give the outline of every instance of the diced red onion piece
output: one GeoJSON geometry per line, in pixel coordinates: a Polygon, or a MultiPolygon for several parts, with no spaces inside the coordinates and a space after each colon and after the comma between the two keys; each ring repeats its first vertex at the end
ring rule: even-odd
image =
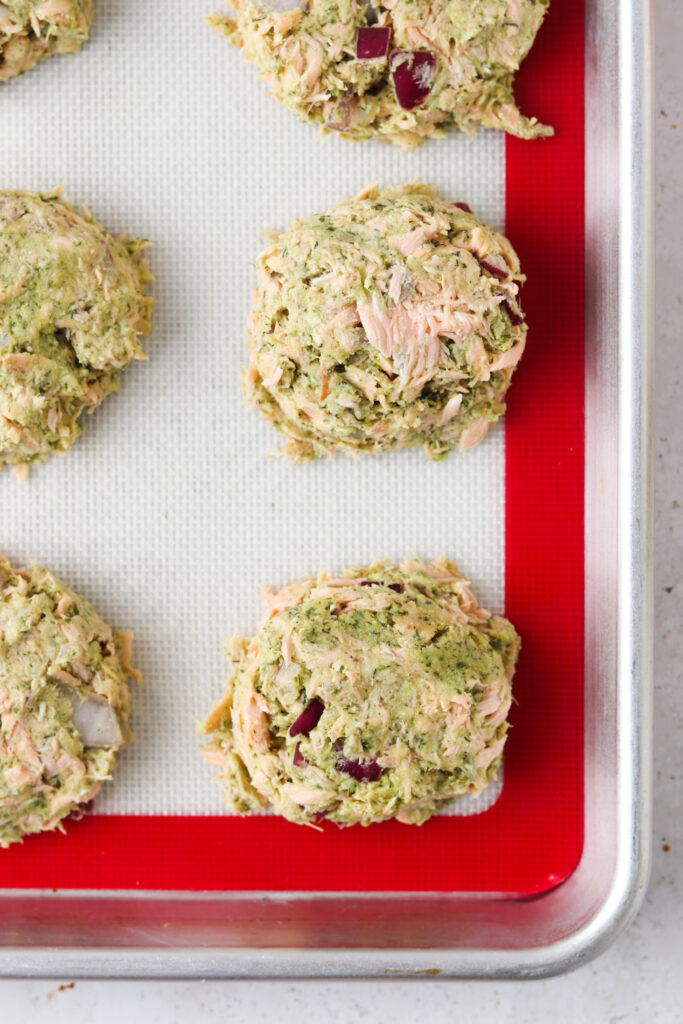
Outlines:
{"type": "Polygon", "coordinates": [[[93,811],[95,804],[95,800],[92,799],[82,804],[80,804],[67,816],[74,821],[80,821],[87,814],[93,811]]]}
{"type": "Polygon", "coordinates": [[[289,734],[292,737],[302,734],[307,736],[318,723],[322,715],[325,708],[324,703],[317,697],[312,699],[307,706],[290,727],[289,734]]]}
{"type": "Polygon", "coordinates": [[[377,781],[381,775],[382,771],[381,766],[375,761],[368,761],[350,760],[344,757],[338,760],[335,767],[341,773],[346,774],[353,778],[358,782],[373,781],[377,781]]]}
{"type": "Polygon", "coordinates": [[[472,212],[471,208],[468,203],[462,202],[456,202],[452,204],[463,211],[471,214],[472,212]]]}
{"type": "Polygon", "coordinates": [[[521,325],[524,321],[523,315],[514,310],[507,300],[504,299],[501,304],[508,316],[512,325],[515,326],[521,325]]]}
{"type": "MultiPolygon", "coordinates": [[[[400,583],[390,583],[386,586],[393,591],[400,594],[404,592],[404,585],[400,583]]],[[[368,587],[369,586],[380,586],[383,584],[379,581],[369,580],[360,581],[360,586],[368,587]]]]}
{"type": "MultiPolygon", "coordinates": [[[[374,760],[368,760],[364,761],[348,759],[342,753],[336,762],[335,766],[336,770],[351,777],[360,782],[369,781],[377,781],[382,773],[382,769],[378,762],[374,760]]],[[[336,741],[333,748],[338,752],[343,751],[344,742],[343,738],[336,741]]]]}
{"type": "Polygon", "coordinates": [[[394,51],[391,56],[391,72],[398,102],[403,109],[411,110],[421,105],[427,99],[434,81],[436,70],[436,55],[430,51],[394,51]]]}
{"type": "Polygon", "coordinates": [[[359,109],[360,109],[358,96],[348,93],[346,93],[341,96],[332,112],[330,119],[327,121],[325,126],[328,130],[341,132],[345,132],[353,126],[359,116],[359,109]]]}
{"type": "Polygon", "coordinates": [[[385,58],[388,52],[391,30],[388,26],[384,27],[362,27],[358,29],[356,44],[356,58],[368,60],[385,58]]]}
{"type": "Polygon", "coordinates": [[[294,766],[299,767],[307,763],[307,759],[301,754],[299,743],[295,747],[293,757],[293,762],[294,766]]]}
{"type": "Polygon", "coordinates": [[[509,271],[501,268],[486,260],[480,259],[479,263],[482,269],[493,276],[499,279],[505,279],[508,275],[509,271]]]}

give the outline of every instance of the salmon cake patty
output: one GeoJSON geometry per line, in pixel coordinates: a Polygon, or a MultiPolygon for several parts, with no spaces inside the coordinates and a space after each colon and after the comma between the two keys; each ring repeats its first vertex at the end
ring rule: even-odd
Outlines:
{"type": "Polygon", "coordinates": [[[243,380],[247,397],[287,438],[283,452],[296,462],[339,452],[362,454],[422,445],[430,458],[443,458],[455,444],[463,451],[476,445],[505,411],[504,397],[526,342],[526,323],[517,297],[523,278],[517,256],[507,239],[474,216],[466,204],[445,202],[430,186],[413,184],[381,191],[374,187],[318,215],[292,224],[289,230],[276,236],[257,261],[259,283],[248,322],[249,363],[243,380]]]}
{"type": "Polygon", "coordinates": [[[307,0],[271,3],[254,0],[231,0],[233,12],[209,18],[210,24],[229,39],[259,71],[273,98],[302,118],[354,140],[373,137],[410,150],[426,138],[443,137],[449,128],[473,134],[478,125],[500,129],[525,139],[552,134],[552,130],[523,115],[515,105],[512,78],[534,42],[550,0],[307,0]]]}
{"type": "Polygon", "coordinates": [[[207,740],[202,752],[206,760],[219,768],[228,808],[238,815],[267,806],[292,822],[313,824],[324,818],[340,825],[369,824],[392,818],[418,825],[462,795],[479,793],[497,773],[505,741],[512,679],[520,643],[512,623],[481,608],[456,566],[443,558],[427,564],[413,559],[398,566],[379,563],[334,577],[325,574],[288,585],[278,593],[264,592],[269,614],[254,638],[234,637],[227,647],[233,669],[224,695],[202,726],[207,740]]]}
{"type": "Polygon", "coordinates": [[[80,421],[83,411],[92,412],[107,395],[118,389],[118,372],[135,359],[145,359],[140,339],[149,332],[152,300],[144,291],[151,277],[140,252],[148,243],[109,235],[87,210],[80,214],[56,192],[43,194],[18,191],[0,191],[0,467],[11,465],[20,479],[25,477],[31,464],[43,461],[51,452],[64,453],[83,430],[80,421]]]}
{"type": "Polygon", "coordinates": [[[0,847],[4,847],[28,834],[60,828],[64,818],[93,799],[114,768],[117,752],[128,740],[129,692],[126,677],[138,675],[130,664],[130,634],[113,631],[84,600],[43,568],[16,569],[0,556],[0,847]]]}
{"type": "Polygon", "coordinates": [[[1,0],[0,5],[0,83],[18,75],[33,67],[40,61],[56,54],[69,54],[78,50],[88,38],[92,15],[91,0],[1,0]]]}

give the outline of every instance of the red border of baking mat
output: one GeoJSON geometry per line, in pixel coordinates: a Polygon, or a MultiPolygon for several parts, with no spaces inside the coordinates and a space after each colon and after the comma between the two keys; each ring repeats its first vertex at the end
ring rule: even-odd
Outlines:
{"type": "Polygon", "coordinates": [[[529,279],[522,296],[531,329],[528,348],[510,393],[506,430],[506,611],[525,641],[514,685],[517,700],[505,756],[505,781],[501,797],[489,811],[472,817],[439,817],[419,829],[392,822],[366,829],[326,826],[321,834],[274,817],[115,817],[91,815],[68,824],[68,836],[54,833],[31,838],[0,853],[0,887],[102,889],[372,891],[472,891],[534,894],[558,884],[575,869],[583,845],[582,710],[583,662],[583,203],[584,116],[583,111],[583,5],[581,0],[554,0],[547,21],[519,76],[517,90],[521,108],[556,126],[554,139],[534,142],[507,139],[506,162],[507,229],[529,279]]]}

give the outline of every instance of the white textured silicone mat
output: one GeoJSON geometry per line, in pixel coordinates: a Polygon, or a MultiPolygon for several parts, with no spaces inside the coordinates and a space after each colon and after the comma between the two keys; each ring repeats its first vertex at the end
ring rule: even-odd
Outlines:
{"type": "MultiPolygon", "coordinates": [[[[324,566],[336,570],[385,557],[448,555],[470,576],[479,599],[493,611],[502,611],[504,592],[504,427],[500,424],[479,448],[434,465],[418,450],[356,460],[328,460],[296,468],[266,455],[278,447],[279,437],[242,402],[239,378],[244,359],[244,325],[263,231],[317,211],[373,182],[387,185],[422,179],[438,186],[445,198],[468,201],[478,215],[502,229],[504,213],[504,138],[484,131],[473,141],[457,135],[406,154],[387,146],[325,138],[276,105],[240,54],[202,22],[213,0],[97,0],[91,41],[74,57],[53,59],[0,89],[0,187],[39,190],[62,184],[65,198],[88,205],[109,230],[149,237],[156,303],[148,362],[136,364],[123,375],[121,391],[87,419],[85,434],[64,458],[53,457],[20,486],[8,470],[0,474],[0,551],[16,563],[40,561],[89,599],[107,621],[135,632],[134,655],[147,684],[134,694],[134,743],[122,756],[115,778],[97,800],[100,814],[221,814],[220,792],[197,753],[196,725],[222,691],[226,668],[221,645],[226,634],[253,632],[261,616],[260,585],[277,586],[324,566]]],[[[461,801],[455,813],[482,811],[498,796],[500,782],[477,801],[461,801]]]]}

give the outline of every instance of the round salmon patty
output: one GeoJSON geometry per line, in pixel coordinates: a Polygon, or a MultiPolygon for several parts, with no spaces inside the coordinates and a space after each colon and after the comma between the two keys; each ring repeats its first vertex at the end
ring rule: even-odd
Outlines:
{"type": "Polygon", "coordinates": [[[312,0],[268,2],[232,0],[233,13],[210,17],[209,23],[242,50],[246,59],[257,66],[274,99],[302,118],[354,140],[373,137],[410,150],[426,138],[443,136],[448,128],[473,134],[477,125],[502,129],[523,139],[552,134],[552,130],[521,114],[514,101],[513,76],[531,47],[545,15],[549,0],[312,0]]]}
{"type": "Polygon", "coordinates": [[[92,412],[107,395],[118,389],[118,372],[135,359],[145,359],[140,339],[149,332],[152,299],[144,293],[151,276],[140,252],[148,243],[111,237],[86,209],[81,215],[56,192],[45,194],[0,190],[0,468],[11,464],[22,479],[32,463],[43,461],[52,452],[63,453],[83,431],[80,420],[84,411],[92,412]]]}
{"type": "Polygon", "coordinates": [[[0,847],[4,847],[28,834],[59,828],[64,818],[93,799],[114,768],[117,751],[131,738],[128,727],[129,705],[128,676],[138,677],[130,662],[131,634],[111,630],[87,602],[42,568],[16,569],[0,556],[0,847]]]}
{"type": "Polygon", "coordinates": [[[517,296],[523,278],[516,253],[506,238],[474,216],[466,204],[445,202],[430,186],[413,184],[381,191],[375,187],[316,216],[293,223],[288,231],[276,236],[257,262],[259,281],[248,323],[249,362],[244,379],[247,398],[288,438],[284,450],[295,462],[341,451],[357,454],[423,445],[430,458],[443,458],[454,444],[462,450],[475,446],[505,411],[504,396],[526,343],[526,326],[517,296]]]}
{"type": "Polygon", "coordinates": [[[220,768],[228,808],[237,815],[266,806],[293,822],[313,824],[324,818],[342,825],[369,824],[392,818],[419,825],[459,796],[479,793],[497,773],[505,740],[513,674],[520,640],[510,622],[479,607],[466,580],[452,563],[440,558],[429,565],[413,559],[398,566],[379,563],[333,578],[324,573],[287,586],[278,593],[265,593],[268,615],[254,638],[234,637],[227,648],[234,667],[223,698],[210,713],[202,730],[208,738],[202,752],[207,762],[220,768]]]}
{"type": "Polygon", "coordinates": [[[70,54],[79,49],[88,38],[92,16],[91,0],[1,0],[0,5],[0,82],[10,79],[33,67],[40,61],[56,54],[70,54]]]}

